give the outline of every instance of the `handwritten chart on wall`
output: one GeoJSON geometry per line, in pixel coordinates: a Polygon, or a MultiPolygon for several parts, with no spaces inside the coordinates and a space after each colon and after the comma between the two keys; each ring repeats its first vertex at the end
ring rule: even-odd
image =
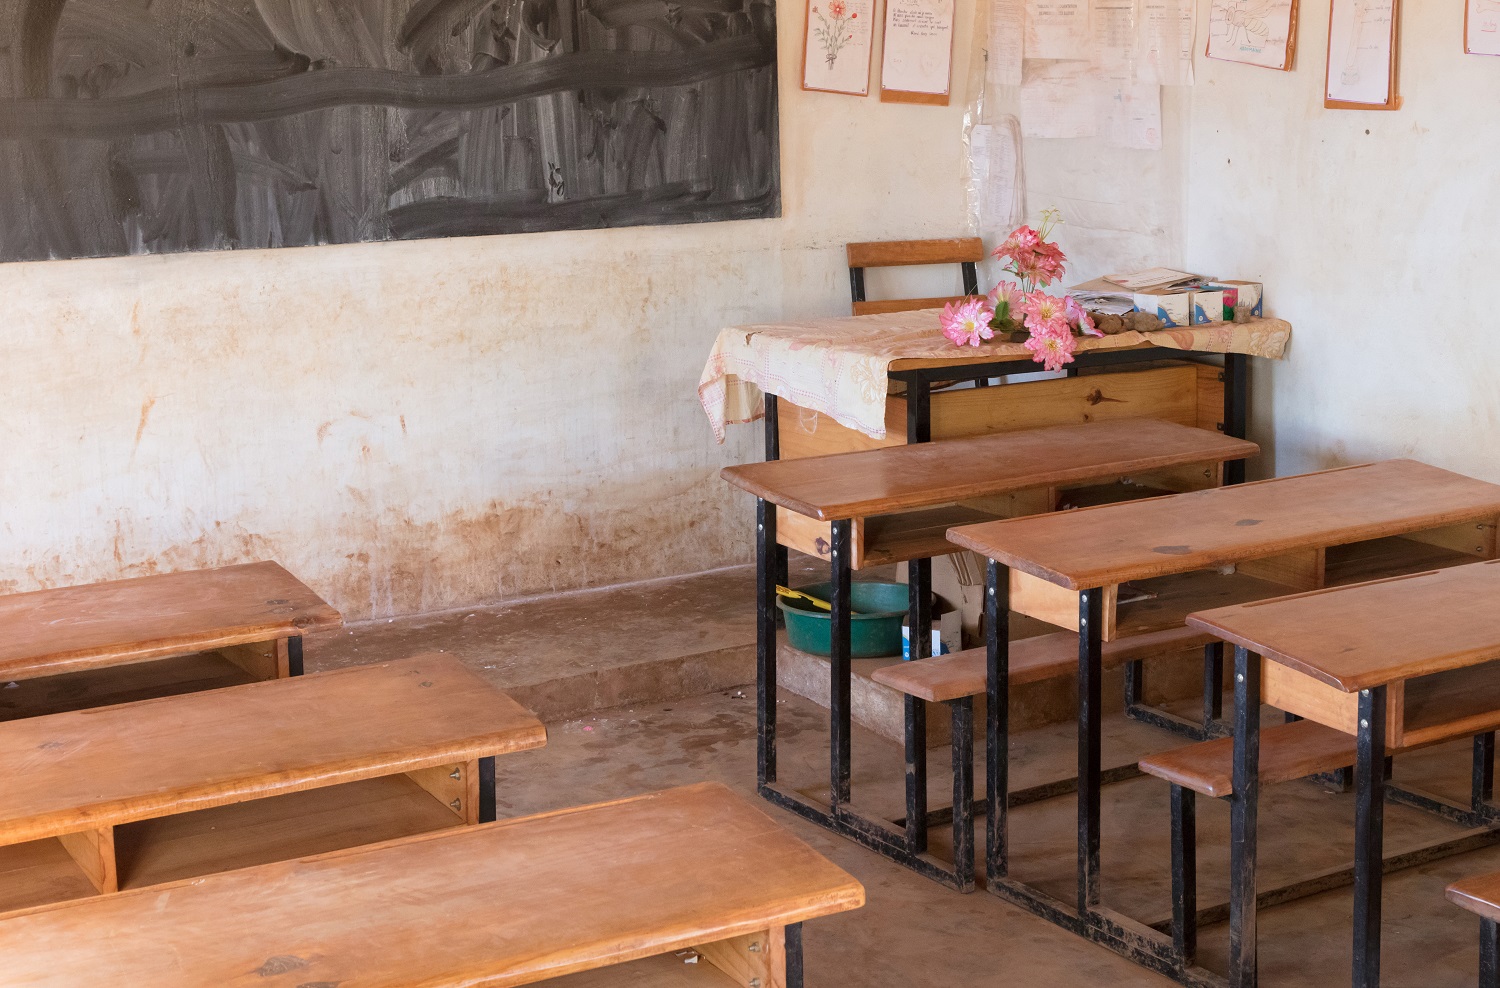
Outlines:
{"type": "Polygon", "coordinates": [[[780,213],[775,14],[771,0],[727,0],[685,5],[658,0],[243,0],[0,0],[0,23],[9,69],[0,78],[0,261],[321,244],[770,217],[780,213]]]}
{"type": "Polygon", "coordinates": [[[1396,93],[1397,71],[1398,0],[1331,0],[1326,96],[1325,105],[1331,108],[1376,109],[1397,109],[1401,103],[1396,93]]]}
{"type": "Polygon", "coordinates": [[[954,18],[954,0],[886,0],[885,34],[882,62],[881,99],[885,102],[905,102],[947,105],[950,93],[954,18]]]}
{"type": "Polygon", "coordinates": [[[1500,3],[1495,0],[1466,0],[1465,32],[1466,36],[1465,51],[1471,54],[1500,55],[1500,3]]]}

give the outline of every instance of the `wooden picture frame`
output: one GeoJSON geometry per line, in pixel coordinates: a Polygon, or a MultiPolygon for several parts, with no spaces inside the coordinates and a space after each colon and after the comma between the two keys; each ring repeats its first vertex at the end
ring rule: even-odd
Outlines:
{"type": "Polygon", "coordinates": [[[1465,4],[1464,29],[1464,50],[1465,54],[1500,56],[1500,9],[1495,10],[1486,18],[1475,18],[1476,8],[1488,0],[1462,0],[1465,4]],[[1476,45],[1476,32],[1488,34],[1492,33],[1497,36],[1484,46],[1476,45]],[[1480,24],[1489,25],[1488,29],[1482,28],[1480,24]]]}
{"type": "Polygon", "coordinates": [[[949,104],[951,95],[956,0],[886,0],[882,46],[881,102],[945,106],[949,104]],[[941,70],[943,89],[911,87],[910,80],[922,77],[935,80],[941,70]],[[946,42],[930,40],[945,32],[946,42]],[[888,86],[894,76],[898,85],[888,86]],[[916,43],[916,39],[925,39],[925,43],[916,43]]]}
{"type": "Polygon", "coordinates": [[[1226,61],[1289,72],[1295,68],[1295,62],[1300,14],[1300,0],[1289,0],[1286,47],[1284,61],[1280,64],[1247,57],[1236,57],[1237,52],[1216,45],[1215,28],[1218,18],[1244,18],[1248,23],[1233,23],[1233,29],[1243,30],[1248,38],[1253,36],[1256,20],[1263,20],[1263,16],[1257,16],[1258,8],[1248,6],[1248,0],[1212,0],[1207,37],[1205,45],[1205,57],[1220,61],[1226,61]]]}
{"type": "Polygon", "coordinates": [[[873,40],[876,0],[807,0],[802,61],[801,87],[804,91],[834,93],[859,96],[869,96],[874,50],[873,40]],[[839,37],[850,31],[846,41],[840,43],[830,40],[831,29],[839,37]],[[849,69],[853,65],[862,66],[862,71],[849,69]],[[838,62],[840,57],[845,59],[841,67],[838,62]]]}
{"type": "Polygon", "coordinates": [[[1328,57],[1325,79],[1325,109],[1380,110],[1393,111],[1401,108],[1402,100],[1399,94],[1399,64],[1401,0],[1331,0],[1328,57]],[[1384,94],[1369,90],[1370,99],[1353,98],[1354,87],[1361,83],[1362,67],[1357,64],[1361,48],[1373,38],[1378,40],[1383,36],[1389,47],[1384,94]],[[1369,30],[1379,24],[1389,6],[1389,34],[1369,30]],[[1337,85],[1335,81],[1335,44],[1343,48],[1337,85]]]}

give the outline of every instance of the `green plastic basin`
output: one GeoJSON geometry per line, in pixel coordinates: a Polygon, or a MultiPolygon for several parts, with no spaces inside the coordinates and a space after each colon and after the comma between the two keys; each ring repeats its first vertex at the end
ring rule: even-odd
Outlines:
{"type": "MultiPolygon", "coordinates": [[[[872,658],[902,655],[902,626],[908,609],[909,591],[906,584],[875,582],[854,582],[851,589],[852,609],[858,613],[851,618],[851,657],[856,658],[872,658]]],[[[789,643],[800,651],[823,656],[831,655],[831,615],[805,601],[777,598],[777,606],[783,611],[789,643]]],[[[821,583],[796,589],[827,601],[831,592],[831,583],[821,583]]]]}

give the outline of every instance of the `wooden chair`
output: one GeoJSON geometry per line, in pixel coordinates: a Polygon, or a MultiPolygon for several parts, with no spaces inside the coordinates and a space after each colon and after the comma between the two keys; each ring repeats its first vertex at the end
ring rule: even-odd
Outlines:
{"type": "Polygon", "coordinates": [[[460,986],[545,984],[558,988],[649,985],[655,988],[803,988],[802,923],[863,906],[865,891],[856,880],[721,785],[705,784],[604,804],[428,834],[368,847],[248,868],[169,886],[62,904],[0,918],[0,948],[7,984],[62,988],[101,983],[172,988],[259,984],[272,988],[321,985],[460,986]]]}
{"type": "Polygon", "coordinates": [[[861,315],[900,312],[939,307],[951,301],[978,294],[977,263],[984,259],[985,253],[982,239],[969,238],[851,243],[847,245],[853,315],[861,315]],[[962,271],[964,295],[934,298],[870,301],[866,300],[865,268],[919,265],[959,264],[962,271]]]}
{"type": "Polygon", "coordinates": [[[534,716],[448,655],[434,655],[0,724],[0,769],[9,780],[0,796],[0,912],[195,877],[220,871],[494,820],[494,757],[545,745],[546,730],[534,716]]]}

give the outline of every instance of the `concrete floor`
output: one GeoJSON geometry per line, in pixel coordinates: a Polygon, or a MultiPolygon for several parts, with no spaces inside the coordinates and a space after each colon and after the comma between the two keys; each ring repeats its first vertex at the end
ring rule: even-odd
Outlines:
{"type": "MultiPolygon", "coordinates": [[[[500,814],[519,815],[631,795],[704,780],[720,780],[752,799],[755,767],[753,690],[740,685],[753,679],[753,573],[743,567],[701,576],[347,628],[308,641],[309,671],[374,662],[432,650],[451,651],[544,717],[551,733],[546,749],[506,757],[498,764],[500,814]]],[[[808,925],[808,988],[910,988],[931,985],[1145,986],[1171,983],[981,892],[960,896],[762,802],[769,813],[864,882],[870,899],[863,910],[808,925]]],[[[1383,982],[1389,988],[1468,988],[1477,973],[1477,920],[1445,902],[1442,888],[1456,877],[1500,869],[1500,848],[1442,861],[1386,879],[1383,982]]],[[[1144,778],[1105,791],[1103,859],[1105,905],[1149,922],[1170,913],[1166,785],[1144,778]]],[[[1347,864],[1352,858],[1352,797],[1303,782],[1272,788],[1262,799],[1261,888],[1347,864]]],[[[1349,982],[1350,893],[1344,890],[1261,913],[1261,981],[1268,986],[1323,986],[1349,982]]],[[[1075,803],[1068,797],[1014,813],[1012,859],[1016,876],[1071,899],[1075,803]]],[[[799,696],[782,694],[781,778],[815,795],[826,782],[826,711],[799,696]]],[[[854,797],[865,809],[900,816],[904,764],[898,745],[855,728],[854,797]]],[[[1072,775],[1075,754],[1070,724],[1028,730],[1013,737],[1012,784],[1019,787],[1072,775]]],[[[1199,799],[1200,905],[1222,900],[1227,890],[1227,804],[1199,799]]],[[[1467,790],[1467,746],[1404,757],[1395,775],[1458,799],[1467,790]]],[[[1181,742],[1117,715],[1105,721],[1106,764],[1124,764],[1181,742]]],[[[1402,806],[1387,807],[1387,853],[1456,835],[1456,828],[1402,806]]],[[[1214,970],[1225,970],[1226,926],[1203,930],[1199,955],[1214,970]]],[[[932,806],[945,805],[950,786],[946,749],[932,753],[932,806]]],[[[935,851],[946,854],[945,840],[934,833],[935,851]]]]}
{"type": "MultiPolygon", "coordinates": [[[[1171,983],[979,891],[966,897],[945,889],[762,802],[766,811],[861,880],[869,890],[866,909],[807,925],[808,988],[909,988],[932,985],[1145,986],[1171,983]]],[[[551,725],[548,747],[501,760],[498,787],[502,817],[631,795],[707,779],[722,781],[753,799],[755,729],[753,692],[731,690],[691,699],[618,709],[551,725]]],[[[1500,850],[1491,848],[1387,878],[1384,963],[1385,986],[1471,987],[1477,973],[1477,923],[1443,899],[1445,883],[1463,875],[1500,868],[1500,850]]],[[[1166,788],[1157,780],[1143,779],[1107,789],[1103,861],[1106,904],[1139,918],[1159,918],[1169,912],[1166,788]]],[[[1304,781],[1273,788],[1262,803],[1262,883],[1279,883],[1350,861],[1352,850],[1352,799],[1304,781]]],[[[1350,893],[1342,891],[1261,913],[1261,983],[1268,986],[1322,986],[1349,982],[1350,893]]],[[[1066,896],[1071,878],[1074,802],[1069,798],[1016,811],[1013,855],[1018,876],[1066,896]]],[[[826,711],[786,693],[782,702],[783,778],[808,781],[811,792],[825,773],[821,743],[826,731],[826,711]]],[[[900,802],[901,757],[897,747],[861,730],[854,739],[856,799],[895,812],[900,802]]],[[[1072,743],[1067,728],[1048,728],[1017,737],[1013,762],[1017,786],[1071,773],[1072,743]]],[[[1228,806],[1204,799],[1200,804],[1200,902],[1206,905],[1226,892],[1228,806]]],[[[1422,777],[1425,785],[1457,796],[1466,777],[1466,748],[1420,755],[1398,768],[1397,779],[1422,777]]],[[[1454,835],[1457,829],[1401,806],[1387,808],[1387,851],[1454,835]]],[[[1120,762],[1174,743],[1153,730],[1114,716],[1106,728],[1106,756],[1120,762]]],[[[1227,926],[1204,930],[1202,954],[1209,967],[1224,970],[1227,926]]],[[[934,803],[947,781],[934,778],[934,803]]]]}

